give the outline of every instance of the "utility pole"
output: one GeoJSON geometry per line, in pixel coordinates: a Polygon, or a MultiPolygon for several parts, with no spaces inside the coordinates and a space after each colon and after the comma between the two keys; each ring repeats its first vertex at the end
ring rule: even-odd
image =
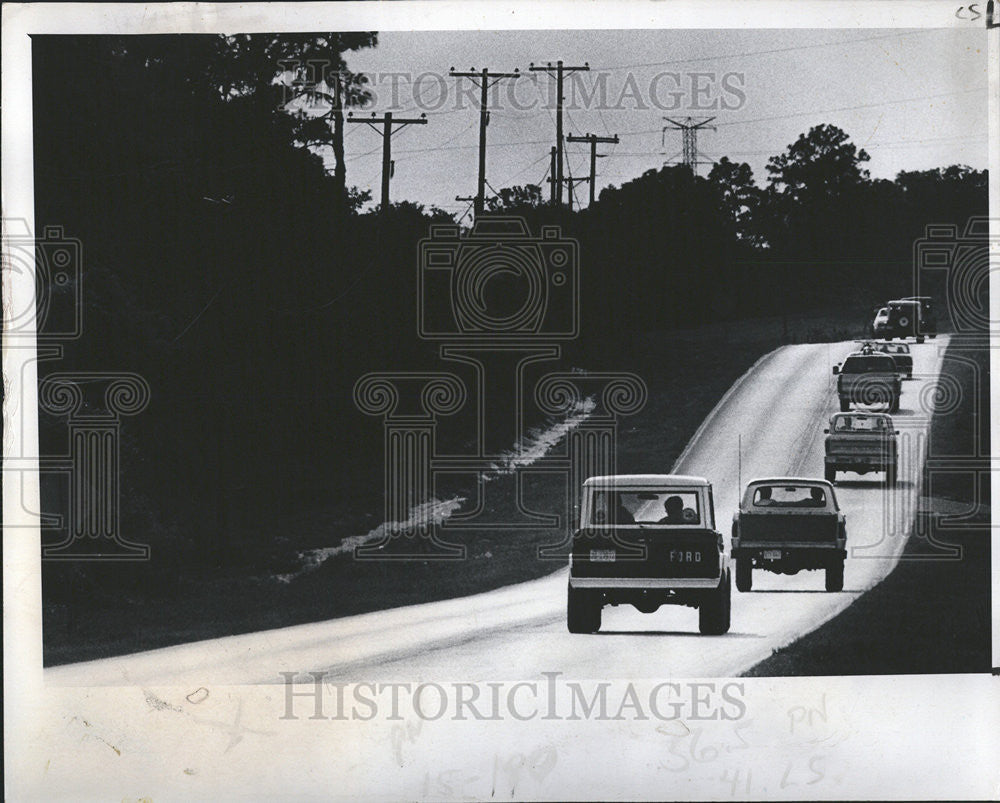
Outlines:
{"type": "Polygon", "coordinates": [[[565,76],[578,71],[589,71],[589,62],[585,62],[583,66],[567,66],[560,60],[554,65],[549,61],[545,66],[529,64],[529,71],[536,72],[544,72],[556,75],[557,89],[556,134],[556,142],[557,154],[555,180],[556,205],[561,205],[562,201],[563,169],[563,105],[564,99],[563,82],[565,76]]]}
{"type": "Polygon", "coordinates": [[[556,191],[557,153],[557,148],[553,145],[550,150],[550,169],[548,181],[550,185],[550,204],[554,206],[556,202],[556,191]]]}
{"type": "Polygon", "coordinates": [[[567,186],[567,199],[569,211],[572,211],[573,207],[573,200],[575,185],[589,180],[589,176],[585,176],[578,178],[574,178],[567,162],[567,168],[569,175],[563,179],[564,182],[567,186]]]}
{"type": "MultiPolygon", "coordinates": [[[[663,127],[663,145],[665,145],[665,136],[668,129],[678,130],[682,131],[682,163],[691,169],[693,174],[697,176],[697,165],[712,163],[712,160],[701,161],[697,158],[704,155],[697,150],[697,130],[704,129],[715,131],[717,127],[708,125],[715,117],[706,118],[696,123],[692,117],[688,117],[683,120],[678,120],[664,117],[664,119],[669,124],[663,127]]],[[[676,159],[676,154],[671,160],[676,159]]]]}
{"type": "Polygon", "coordinates": [[[352,112],[348,116],[346,123],[362,123],[368,125],[383,138],[381,200],[381,214],[387,214],[389,207],[389,189],[390,179],[393,172],[393,162],[391,158],[391,136],[409,124],[427,124],[426,114],[421,114],[420,118],[394,118],[392,112],[386,112],[379,119],[373,111],[370,119],[364,118],[354,118],[352,112]],[[381,124],[381,129],[377,127],[381,124]]]}
{"type": "Polygon", "coordinates": [[[593,205],[595,201],[596,173],[597,148],[598,143],[605,143],[616,144],[620,142],[617,134],[613,136],[600,136],[590,133],[580,136],[575,137],[570,133],[565,140],[568,142],[589,142],[590,146],[589,204],[593,205]]]}
{"type": "Polygon", "coordinates": [[[488,98],[488,92],[489,88],[505,78],[517,79],[521,73],[516,69],[510,73],[491,72],[485,68],[480,71],[458,72],[452,67],[449,73],[452,78],[470,78],[481,90],[480,113],[479,162],[477,192],[475,204],[475,213],[477,217],[481,215],[484,209],[486,176],[486,130],[489,123],[488,98]]]}

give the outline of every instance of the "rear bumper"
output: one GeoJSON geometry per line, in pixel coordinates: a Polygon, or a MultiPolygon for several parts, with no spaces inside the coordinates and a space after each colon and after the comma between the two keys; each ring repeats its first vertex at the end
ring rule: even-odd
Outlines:
{"type": "Polygon", "coordinates": [[[601,577],[576,577],[571,574],[569,580],[569,585],[574,588],[609,590],[617,589],[642,590],[646,589],[657,590],[713,589],[718,587],[721,577],[709,578],[623,578],[601,577]]]}
{"type": "Polygon", "coordinates": [[[832,556],[846,559],[847,555],[845,542],[839,539],[837,543],[818,544],[813,542],[784,542],[741,544],[732,546],[731,555],[732,559],[747,558],[764,559],[764,552],[780,551],[782,556],[779,560],[783,559],[793,554],[798,556],[807,555],[814,555],[828,558],[832,556]]]}
{"type": "Polygon", "coordinates": [[[896,459],[895,454],[888,457],[876,454],[870,455],[846,455],[826,455],[824,459],[826,466],[834,466],[846,470],[856,468],[881,469],[896,465],[896,459]]]}

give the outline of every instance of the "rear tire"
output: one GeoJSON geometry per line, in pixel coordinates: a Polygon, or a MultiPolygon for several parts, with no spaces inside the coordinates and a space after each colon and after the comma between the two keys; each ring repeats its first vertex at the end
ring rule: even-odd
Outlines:
{"type": "Polygon", "coordinates": [[[894,394],[890,403],[889,412],[894,414],[899,412],[900,406],[900,394],[894,394]]]}
{"type": "Polygon", "coordinates": [[[850,411],[850,400],[842,397],[840,399],[840,412],[846,412],[850,411]]]}
{"type": "Polygon", "coordinates": [[[844,561],[842,557],[835,563],[830,565],[826,568],[825,581],[825,587],[827,592],[839,592],[843,590],[844,580],[844,561]]]}
{"type": "Polygon", "coordinates": [[[567,624],[569,632],[574,634],[595,633],[600,630],[601,622],[602,604],[598,596],[583,590],[575,589],[570,586],[568,590],[567,601],[567,624]]]}
{"type": "Polygon", "coordinates": [[[731,586],[730,575],[727,571],[717,590],[704,602],[699,607],[699,632],[704,635],[723,635],[729,631],[731,622],[731,586]]]}
{"type": "Polygon", "coordinates": [[[750,558],[745,557],[743,558],[737,558],[735,562],[736,566],[736,586],[738,591],[743,592],[749,592],[752,588],[752,563],[750,558]]]}
{"type": "Polygon", "coordinates": [[[924,336],[917,336],[915,341],[919,344],[923,343],[925,339],[924,336]]]}
{"type": "Polygon", "coordinates": [[[835,482],[837,470],[835,466],[830,465],[826,465],[825,470],[825,479],[831,483],[835,482]]]}

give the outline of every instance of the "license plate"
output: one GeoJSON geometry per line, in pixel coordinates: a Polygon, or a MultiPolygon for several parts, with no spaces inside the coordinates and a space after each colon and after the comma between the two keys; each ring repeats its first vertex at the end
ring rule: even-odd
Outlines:
{"type": "Polygon", "coordinates": [[[765,550],[763,556],[765,560],[780,560],[782,557],[782,550],[765,550]]]}
{"type": "Polygon", "coordinates": [[[616,554],[615,550],[590,550],[590,560],[593,562],[615,562],[616,558],[616,554]]]}

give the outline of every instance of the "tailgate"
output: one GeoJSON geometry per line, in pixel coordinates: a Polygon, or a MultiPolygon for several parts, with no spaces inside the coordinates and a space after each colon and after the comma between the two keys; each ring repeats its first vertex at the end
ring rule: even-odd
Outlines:
{"type": "Polygon", "coordinates": [[[666,530],[623,528],[617,531],[615,539],[609,530],[594,530],[579,532],[574,536],[573,555],[573,575],[580,577],[639,578],[710,578],[718,576],[720,570],[719,533],[703,530],[666,530]]]}
{"type": "Polygon", "coordinates": [[[803,542],[816,543],[835,543],[838,535],[838,520],[836,514],[774,511],[766,513],[741,513],[739,521],[739,532],[741,546],[756,543],[803,542]]]}
{"type": "Polygon", "coordinates": [[[870,435],[832,436],[827,441],[827,454],[862,455],[870,456],[888,455],[893,452],[895,445],[894,439],[890,436],[876,434],[870,435]]]}

